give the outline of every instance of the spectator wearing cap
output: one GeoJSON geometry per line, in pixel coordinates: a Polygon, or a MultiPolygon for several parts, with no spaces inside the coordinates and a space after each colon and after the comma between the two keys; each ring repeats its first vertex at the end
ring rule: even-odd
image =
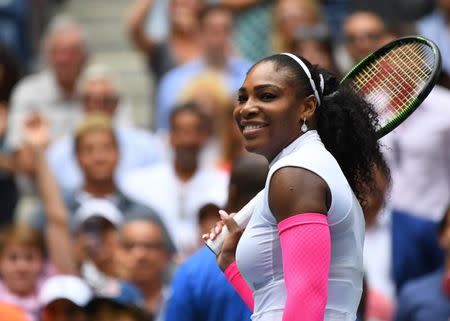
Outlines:
{"type": "Polygon", "coordinates": [[[87,321],[86,307],[87,305],[93,297],[93,293],[87,284],[83,280],[78,277],[69,275],[59,275],[50,278],[43,284],[41,289],[39,292],[39,301],[42,309],[41,316],[41,321],[87,321]]]}
{"type": "Polygon", "coordinates": [[[406,284],[399,297],[398,302],[398,307],[394,321],[447,321],[450,316],[450,206],[439,223],[439,241],[441,246],[446,252],[446,258],[444,264],[437,270],[420,278],[413,280],[406,284]]]}
{"type": "Polygon", "coordinates": [[[130,197],[156,210],[169,230],[181,257],[192,253],[197,247],[197,214],[200,207],[211,202],[220,205],[225,204],[228,181],[228,175],[218,169],[199,166],[201,152],[205,145],[207,136],[204,115],[194,103],[179,106],[172,112],[170,122],[171,126],[170,135],[170,142],[173,153],[173,160],[169,163],[162,163],[154,166],[136,170],[129,175],[124,183],[124,192],[130,197]]]}
{"type": "MultiPolygon", "coordinates": [[[[172,283],[171,294],[167,306],[166,321],[234,321],[249,320],[251,314],[244,302],[226,280],[223,274],[217,266],[215,255],[204,246],[179,267],[172,283]]],[[[228,200],[226,208],[228,212],[236,212],[255,196],[259,191],[263,189],[268,171],[268,165],[266,159],[254,154],[249,154],[240,158],[233,163],[233,167],[228,188],[228,200]]],[[[213,213],[215,206],[210,204],[202,208],[201,217],[206,217],[205,212],[213,213]]],[[[215,211],[216,221],[218,213],[215,211]]],[[[209,225],[208,231],[213,226],[209,225]]]]}
{"type": "MultiPolygon", "coordinates": [[[[118,120],[124,112],[124,107],[129,106],[120,89],[119,81],[107,67],[102,65],[91,65],[86,71],[82,79],[80,89],[82,100],[83,110],[86,115],[97,114],[102,114],[110,118],[114,125],[114,131],[120,155],[115,173],[115,178],[118,183],[129,170],[147,166],[163,160],[163,145],[149,132],[118,120]]],[[[75,146],[75,140],[73,135],[69,135],[53,143],[48,150],[48,159],[60,186],[66,191],[72,191],[80,187],[83,183],[83,173],[76,159],[75,146]]]]}
{"type": "Polygon", "coordinates": [[[179,98],[178,96],[194,77],[208,70],[213,70],[221,74],[225,80],[226,87],[229,93],[233,95],[241,85],[250,66],[249,62],[234,55],[231,48],[233,23],[233,14],[231,10],[225,6],[219,5],[213,5],[205,7],[199,17],[200,25],[200,30],[202,45],[202,51],[201,58],[175,68],[169,72],[162,78],[156,94],[156,130],[165,134],[169,129],[171,111],[174,109],[179,98]]]}
{"type": "MultiPolygon", "coordinates": [[[[428,219],[439,221],[450,201],[450,111],[447,107],[450,103],[450,91],[436,85],[427,98],[411,116],[397,128],[382,139],[383,150],[392,174],[391,204],[393,208],[428,219]]],[[[398,36],[393,30],[387,30],[386,26],[380,16],[372,12],[362,11],[356,11],[347,17],[344,26],[344,32],[346,40],[346,46],[353,59],[357,61],[382,45],[387,41],[398,36]]]]}
{"type": "Polygon", "coordinates": [[[154,316],[157,321],[164,320],[163,318],[168,292],[166,284],[169,268],[170,261],[173,254],[173,248],[165,228],[160,221],[142,212],[136,211],[134,215],[128,215],[120,230],[119,238],[121,246],[121,263],[126,279],[138,287],[144,297],[144,306],[146,310],[154,316]]]}
{"type": "MultiPolygon", "coordinates": [[[[88,198],[81,202],[79,206],[72,216],[69,216],[57,185],[48,166],[42,145],[37,134],[30,131],[26,137],[33,150],[34,161],[36,165],[36,184],[42,200],[46,217],[47,246],[53,263],[58,267],[58,271],[82,276],[95,291],[99,295],[121,300],[130,300],[138,303],[142,298],[137,289],[130,284],[122,282],[118,276],[115,263],[118,247],[118,229],[123,220],[123,215],[113,203],[105,198],[88,198]],[[70,232],[72,229],[73,237],[70,232]]],[[[156,219],[160,219],[148,208],[147,215],[155,215],[156,219]]]]}

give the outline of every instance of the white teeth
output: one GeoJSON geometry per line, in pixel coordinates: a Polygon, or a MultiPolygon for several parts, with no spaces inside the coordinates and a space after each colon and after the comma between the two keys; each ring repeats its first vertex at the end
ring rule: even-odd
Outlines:
{"type": "Polygon", "coordinates": [[[246,124],[245,129],[256,129],[264,127],[264,125],[247,125],[246,124]]]}

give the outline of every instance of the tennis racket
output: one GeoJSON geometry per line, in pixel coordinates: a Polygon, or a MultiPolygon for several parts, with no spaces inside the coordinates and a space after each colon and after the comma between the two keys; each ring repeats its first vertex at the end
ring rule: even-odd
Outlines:
{"type": "MultiPolygon", "coordinates": [[[[420,36],[413,36],[398,39],[386,45],[369,55],[357,64],[346,74],[341,83],[347,83],[360,95],[373,105],[379,117],[379,127],[377,131],[379,139],[394,129],[408,117],[426,98],[436,83],[441,67],[441,57],[438,47],[432,42],[420,36]]],[[[241,228],[245,228],[259,200],[262,196],[261,192],[256,196],[233,217],[241,228]]],[[[225,225],[214,241],[207,240],[206,245],[217,255],[220,251],[224,240],[228,233],[225,225]]]]}

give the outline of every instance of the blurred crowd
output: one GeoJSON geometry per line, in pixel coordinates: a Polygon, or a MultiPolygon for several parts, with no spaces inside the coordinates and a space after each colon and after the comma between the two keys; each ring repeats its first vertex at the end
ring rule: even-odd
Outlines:
{"type": "Polygon", "coordinates": [[[225,279],[215,263],[215,256],[200,241],[219,218],[218,209],[236,212],[264,187],[268,166],[266,160],[245,151],[232,115],[236,91],[241,85],[249,68],[260,58],[278,52],[293,52],[342,76],[358,61],[387,42],[403,36],[420,34],[434,41],[442,51],[442,72],[437,85],[419,109],[405,122],[381,141],[391,172],[391,178],[378,173],[377,192],[368,196],[365,204],[366,238],[364,251],[365,285],[358,315],[358,321],[448,321],[450,315],[450,0],[132,0],[123,26],[136,50],[140,52],[148,67],[144,70],[153,80],[152,128],[138,128],[133,117],[133,107],[113,66],[90,62],[89,47],[84,26],[56,9],[61,1],[43,0],[3,0],[0,6],[0,319],[36,321],[178,321],[249,320],[250,312],[225,279]],[[43,66],[35,68],[38,55],[44,58],[43,66]]]}

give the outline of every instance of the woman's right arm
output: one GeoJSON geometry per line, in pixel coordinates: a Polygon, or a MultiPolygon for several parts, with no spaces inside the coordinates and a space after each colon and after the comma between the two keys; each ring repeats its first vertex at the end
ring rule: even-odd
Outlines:
{"type": "Polygon", "coordinates": [[[148,36],[145,31],[145,23],[147,15],[153,4],[153,0],[137,0],[131,8],[129,16],[127,22],[127,30],[130,37],[136,47],[147,55],[151,54],[155,46],[155,41],[148,36]]]}

